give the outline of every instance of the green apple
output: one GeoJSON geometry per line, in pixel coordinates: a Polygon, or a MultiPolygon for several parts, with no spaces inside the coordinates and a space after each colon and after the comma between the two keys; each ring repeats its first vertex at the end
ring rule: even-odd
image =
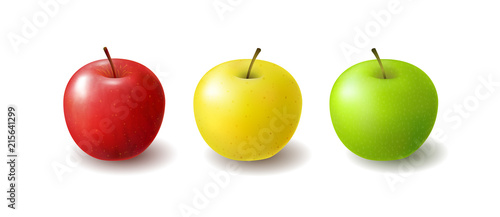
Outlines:
{"type": "Polygon", "coordinates": [[[261,49],[257,49],[253,59],[244,59],[229,61],[216,66],[206,73],[200,81],[195,91],[194,100],[194,114],[198,128],[203,138],[212,149],[226,158],[243,161],[251,161],[269,158],[277,153],[286,145],[293,135],[300,119],[302,104],[301,92],[297,83],[291,75],[283,68],[273,63],[255,59],[261,49]]]}
{"type": "Polygon", "coordinates": [[[330,99],[330,109],[333,126],[339,138],[348,149],[357,155],[367,159],[384,161],[402,159],[412,154],[423,144],[431,132],[436,119],[438,108],[438,96],[434,85],[430,78],[420,69],[413,65],[402,61],[387,59],[380,59],[375,49],[372,49],[377,59],[359,63],[346,70],[336,81],[332,89],[330,99]]]}

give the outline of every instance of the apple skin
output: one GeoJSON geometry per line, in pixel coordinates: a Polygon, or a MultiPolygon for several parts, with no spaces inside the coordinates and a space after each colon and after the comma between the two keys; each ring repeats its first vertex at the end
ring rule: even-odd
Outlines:
{"type": "Polygon", "coordinates": [[[160,82],[153,72],[146,67],[136,62],[123,59],[112,59],[116,72],[116,78],[113,76],[111,66],[107,58],[89,63],[78,70],[72,77],[68,83],[64,95],[64,111],[67,127],[73,139],[82,150],[94,158],[111,161],[124,160],[132,158],[143,152],[152,142],[158,133],[163,119],[165,106],[165,96],[160,82]]]}
{"type": "Polygon", "coordinates": [[[246,76],[251,59],[241,59],[225,62],[213,68],[203,76],[196,89],[194,97],[194,112],[197,125],[202,137],[213,150],[227,158],[242,161],[252,161],[265,159],[271,157],[277,153],[286,145],[293,135],[298,125],[302,107],[302,97],[298,84],[290,74],[283,68],[273,63],[261,60],[256,60],[251,71],[250,78],[246,80],[246,76]]]}
{"type": "Polygon", "coordinates": [[[438,96],[434,85],[431,80],[422,70],[411,64],[399,60],[382,59],[382,63],[386,72],[387,79],[383,79],[381,70],[377,60],[371,60],[359,63],[346,70],[337,80],[332,89],[330,99],[330,107],[332,123],[339,138],[348,149],[357,155],[366,159],[382,161],[402,159],[412,154],[423,144],[431,132],[436,119],[438,108],[438,96]]]}

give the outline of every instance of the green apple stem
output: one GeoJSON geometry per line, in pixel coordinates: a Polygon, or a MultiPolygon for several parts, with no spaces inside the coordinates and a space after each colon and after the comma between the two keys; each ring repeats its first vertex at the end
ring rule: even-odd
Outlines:
{"type": "Polygon", "coordinates": [[[107,48],[108,47],[104,47],[103,49],[106,55],[108,60],[109,60],[112,70],[113,74],[113,77],[116,78],[116,75],[114,65],[112,61],[111,57],[107,48]]]}
{"type": "Polygon", "coordinates": [[[380,66],[383,76],[384,79],[386,79],[386,76],[385,71],[382,64],[381,60],[376,49],[374,48],[372,48],[372,51],[376,58],[380,66]]]}
{"type": "Polygon", "coordinates": [[[258,55],[261,51],[261,49],[259,48],[257,48],[254,55],[249,67],[246,78],[248,79],[249,78],[252,67],[258,55]]]}

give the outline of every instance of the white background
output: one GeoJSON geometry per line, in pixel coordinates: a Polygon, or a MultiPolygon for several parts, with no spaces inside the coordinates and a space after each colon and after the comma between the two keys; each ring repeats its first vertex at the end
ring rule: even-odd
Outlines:
{"type": "MultiPolygon", "coordinates": [[[[391,1],[272,1],[266,0],[130,1],[71,1],[59,4],[58,10],[46,19],[40,13],[46,13],[39,4],[50,0],[32,1],[1,1],[0,6],[0,71],[1,116],[6,117],[7,104],[17,104],[19,119],[19,169],[18,209],[12,213],[2,202],[1,216],[33,216],[42,214],[53,216],[182,216],[180,206],[194,207],[195,192],[213,184],[210,173],[227,172],[226,167],[231,161],[218,155],[204,142],[197,129],[192,108],[193,95],[200,78],[215,65],[232,59],[251,58],[257,46],[263,50],[258,58],[276,63],[289,71],[299,83],[303,97],[303,112],[297,131],[288,145],[277,155],[270,159],[258,162],[237,162],[239,173],[232,175],[229,184],[208,200],[208,206],[197,209],[199,216],[498,216],[500,185],[499,166],[500,86],[487,88],[480,79],[500,82],[500,51],[499,4],[492,1],[392,1],[400,4],[387,23],[380,23],[371,13],[383,13],[388,10],[391,1]],[[348,67],[358,62],[374,58],[369,50],[376,46],[381,57],[409,62],[423,69],[435,83],[439,97],[439,112],[433,134],[417,153],[408,159],[389,162],[377,162],[361,159],[347,150],[335,134],[329,114],[329,95],[336,78],[348,67]],[[130,59],[146,65],[156,73],[163,85],[166,97],[166,110],[162,128],[150,148],[137,158],[122,162],[107,162],[94,159],[82,153],[73,141],[65,125],[63,109],[63,96],[66,85],[73,73],[88,62],[105,58],[102,46],[107,46],[114,58],[130,59]],[[23,36],[24,19],[31,20],[40,15],[36,34],[23,36]],[[369,35],[366,43],[354,44],[358,28],[369,35]],[[356,54],[344,55],[340,44],[349,44],[358,49],[356,54]],[[232,9],[219,16],[213,5],[217,1],[232,9]],[[9,41],[12,36],[26,37],[26,43],[15,46],[9,41]],[[69,170],[58,177],[52,165],[66,166],[69,170]]],[[[3,201],[7,196],[7,165],[3,162],[0,182],[3,201]]]]}

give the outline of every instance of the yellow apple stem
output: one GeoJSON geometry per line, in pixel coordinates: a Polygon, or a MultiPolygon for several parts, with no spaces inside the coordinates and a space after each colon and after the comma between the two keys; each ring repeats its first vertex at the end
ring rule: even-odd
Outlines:
{"type": "Polygon", "coordinates": [[[257,48],[254,55],[249,67],[246,78],[248,79],[249,78],[252,67],[258,55],[261,51],[261,49],[259,48],[257,48]]]}
{"type": "Polygon", "coordinates": [[[372,51],[376,58],[380,66],[383,76],[384,79],[386,79],[386,76],[385,71],[382,64],[381,60],[376,49],[374,48],[372,48],[372,51]]]}
{"type": "Polygon", "coordinates": [[[103,49],[106,55],[108,60],[109,60],[112,70],[113,74],[113,77],[116,78],[115,68],[114,67],[111,57],[107,48],[108,47],[104,47],[103,49]]]}

